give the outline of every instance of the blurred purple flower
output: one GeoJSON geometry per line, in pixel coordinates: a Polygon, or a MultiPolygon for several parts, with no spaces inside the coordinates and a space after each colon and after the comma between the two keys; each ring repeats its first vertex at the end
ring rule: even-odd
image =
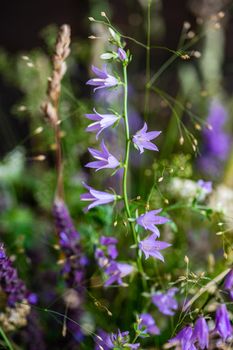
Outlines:
{"type": "Polygon", "coordinates": [[[197,349],[194,344],[193,334],[193,330],[191,326],[186,326],[173,338],[169,340],[170,343],[176,345],[180,344],[182,350],[197,350],[197,349]]]}
{"type": "Polygon", "coordinates": [[[224,287],[228,292],[229,290],[229,294],[232,301],[233,299],[233,269],[231,269],[229,273],[227,275],[225,279],[224,286],[224,287]]]}
{"type": "Polygon", "coordinates": [[[193,332],[193,340],[196,341],[197,339],[200,348],[201,350],[208,349],[209,343],[209,329],[206,321],[204,317],[199,317],[195,323],[195,324],[193,332]]]}
{"type": "Polygon", "coordinates": [[[129,342],[129,333],[128,331],[122,332],[119,329],[118,332],[116,334],[112,334],[111,336],[111,340],[113,344],[113,348],[130,348],[131,350],[135,350],[139,349],[140,344],[139,343],[131,344],[129,342]]]}
{"type": "Polygon", "coordinates": [[[226,123],[228,118],[228,114],[224,106],[217,100],[213,100],[210,105],[209,112],[206,122],[210,125],[210,129],[205,129],[203,132],[203,143],[202,154],[198,162],[201,169],[206,173],[210,175],[219,174],[221,167],[228,156],[231,144],[230,136],[224,129],[226,123]]]}
{"type": "Polygon", "coordinates": [[[103,65],[102,69],[100,69],[96,67],[93,64],[92,68],[92,71],[96,74],[97,78],[95,78],[88,80],[86,84],[89,85],[98,87],[94,88],[94,92],[99,89],[101,89],[113,87],[118,85],[118,79],[111,75],[107,73],[106,65],[103,65]]]}
{"type": "Polygon", "coordinates": [[[165,293],[158,292],[152,295],[152,301],[154,305],[158,308],[160,312],[166,315],[168,315],[173,316],[178,308],[178,304],[174,296],[178,291],[178,289],[176,288],[171,288],[165,293]]]}
{"type": "Polygon", "coordinates": [[[160,233],[158,229],[155,225],[161,225],[166,223],[169,222],[169,219],[165,217],[155,215],[162,211],[162,209],[156,209],[158,210],[153,210],[139,216],[136,221],[137,221],[137,224],[143,227],[147,230],[149,230],[152,232],[158,237],[160,236],[160,233]]]}
{"type": "Polygon", "coordinates": [[[224,341],[225,341],[230,337],[233,335],[233,330],[229,317],[227,309],[225,304],[221,304],[217,309],[216,312],[215,325],[215,329],[219,334],[224,341]]]}
{"type": "MultiPolygon", "coordinates": [[[[3,244],[0,244],[0,289],[6,296],[7,305],[13,308],[17,302],[21,303],[26,300],[30,303],[32,296],[28,291],[24,283],[18,276],[17,270],[13,266],[12,262],[9,257],[7,257],[3,244]]],[[[33,301],[35,301],[34,299],[33,297],[33,301]]]]}
{"type": "Polygon", "coordinates": [[[136,133],[133,137],[133,141],[137,149],[138,148],[140,152],[141,155],[144,151],[144,149],[159,151],[156,145],[155,145],[151,142],[150,141],[158,137],[161,133],[161,131],[155,131],[147,132],[147,130],[148,128],[146,123],[145,122],[143,128],[136,132],[136,133]]]}
{"type": "Polygon", "coordinates": [[[97,335],[95,337],[95,350],[108,350],[113,349],[113,345],[114,346],[111,340],[110,335],[106,332],[102,330],[99,330],[97,335]]]}
{"type": "Polygon", "coordinates": [[[127,59],[127,55],[125,51],[121,48],[118,48],[118,56],[121,61],[125,61],[127,59]]]}
{"type": "Polygon", "coordinates": [[[207,194],[210,194],[211,193],[213,189],[212,186],[212,182],[210,181],[205,181],[201,179],[197,181],[197,183],[202,190],[207,194]]]}
{"type": "Polygon", "coordinates": [[[85,114],[86,118],[87,118],[96,122],[89,125],[86,129],[86,131],[91,132],[97,132],[96,137],[97,140],[98,138],[98,137],[103,130],[110,126],[111,126],[118,121],[120,117],[114,114],[102,114],[98,113],[94,108],[94,114],[85,114]]]}
{"type": "Polygon", "coordinates": [[[151,315],[147,313],[143,313],[139,315],[139,319],[141,319],[141,321],[139,326],[140,330],[142,327],[145,327],[145,331],[150,334],[153,335],[159,335],[160,333],[160,331],[158,327],[156,326],[155,321],[151,315]]]}
{"type": "Polygon", "coordinates": [[[98,191],[89,186],[84,183],[83,184],[86,189],[88,189],[89,193],[85,193],[80,195],[81,200],[86,201],[91,201],[92,203],[85,208],[84,211],[88,211],[93,208],[100,205],[107,204],[116,200],[116,196],[112,194],[106,192],[98,191]]]}
{"type": "Polygon", "coordinates": [[[108,277],[104,284],[105,287],[109,286],[114,283],[121,285],[123,284],[122,278],[123,278],[132,273],[134,269],[133,266],[125,263],[121,263],[114,261],[110,261],[107,267],[104,272],[105,272],[108,277]]]}
{"type": "Polygon", "coordinates": [[[156,240],[157,236],[156,234],[152,234],[152,235],[143,240],[139,242],[139,249],[142,250],[145,255],[145,258],[148,259],[150,255],[151,256],[164,262],[164,258],[160,252],[159,251],[171,246],[172,245],[166,242],[156,240]]]}
{"type": "Polygon", "coordinates": [[[105,145],[104,140],[102,140],[101,145],[101,151],[92,148],[88,148],[89,151],[93,157],[97,159],[97,161],[87,163],[85,166],[91,168],[95,168],[96,170],[97,171],[105,168],[109,168],[113,169],[119,166],[120,163],[119,162],[112,154],[110,154],[106,146],[105,145]]]}

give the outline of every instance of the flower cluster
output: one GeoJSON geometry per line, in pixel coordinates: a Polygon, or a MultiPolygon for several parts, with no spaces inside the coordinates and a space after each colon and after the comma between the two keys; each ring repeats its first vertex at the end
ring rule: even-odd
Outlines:
{"type": "Polygon", "coordinates": [[[101,330],[95,339],[95,350],[100,350],[121,349],[136,350],[140,348],[140,343],[130,343],[130,339],[129,332],[127,331],[121,332],[119,329],[117,333],[115,333],[109,334],[101,330]]]}
{"type": "Polygon", "coordinates": [[[105,281],[104,286],[106,287],[116,283],[119,285],[123,285],[122,277],[123,278],[130,274],[134,271],[134,267],[131,265],[126,263],[118,262],[116,260],[118,253],[116,246],[117,242],[118,242],[116,238],[112,237],[106,237],[102,236],[100,239],[100,246],[96,249],[95,256],[97,260],[99,267],[102,268],[107,278],[105,281]]]}
{"type": "Polygon", "coordinates": [[[12,262],[6,254],[5,250],[2,244],[0,246],[0,278],[1,300],[6,303],[4,311],[0,313],[0,322],[5,330],[12,330],[18,327],[26,326],[27,322],[27,317],[30,312],[30,304],[36,303],[37,299],[36,295],[28,291],[24,283],[18,276],[17,270],[13,266],[12,262]]]}
{"type": "Polygon", "coordinates": [[[203,316],[200,316],[195,323],[194,328],[189,325],[185,327],[173,338],[169,342],[175,346],[179,344],[182,350],[196,350],[197,348],[202,350],[209,349],[209,345],[210,337],[216,335],[220,337],[220,341],[225,343],[232,341],[233,337],[233,328],[231,324],[228,312],[225,304],[220,304],[216,310],[215,323],[215,328],[212,330],[210,330],[206,320],[203,316]]]}

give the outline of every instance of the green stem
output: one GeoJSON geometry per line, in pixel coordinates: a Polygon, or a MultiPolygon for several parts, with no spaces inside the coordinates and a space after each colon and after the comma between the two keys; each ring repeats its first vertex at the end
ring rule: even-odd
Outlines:
{"type": "MultiPolygon", "coordinates": [[[[127,184],[128,172],[129,164],[130,146],[131,142],[129,130],[128,113],[128,90],[127,69],[127,65],[123,63],[124,90],[124,112],[125,134],[126,143],[125,147],[126,147],[124,163],[123,186],[123,198],[125,206],[127,217],[129,219],[133,218],[132,217],[129,204],[127,184]]],[[[145,274],[143,270],[142,262],[141,259],[141,255],[138,248],[137,249],[137,264],[138,270],[142,276],[143,277],[144,277],[145,274]]],[[[138,239],[134,224],[132,221],[129,221],[130,227],[132,232],[135,245],[138,247],[138,239]]],[[[144,287],[146,290],[146,282],[145,278],[143,278],[142,278],[144,287]]]]}
{"type": "Polygon", "coordinates": [[[1,326],[0,328],[0,333],[5,342],[7,346],[10,350],[14,350],[14,349],[5,333],[2,328],[1,326]]]}

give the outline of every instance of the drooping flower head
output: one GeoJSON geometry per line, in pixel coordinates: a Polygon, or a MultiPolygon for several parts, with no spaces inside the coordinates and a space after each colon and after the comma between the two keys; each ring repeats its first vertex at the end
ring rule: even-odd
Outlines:
{"type": "Polygon", "coordinates": [[[156,240],[157,236],[156,234],[152,234],[152,235],[143,240],[139,242],[139,249],[145,254],[145,258],[148,259],[150,256],[160,260],[164,262],[164,257],[159,251],[171,246],[172,245],[166,242],[156,240]]]}
{"type": "Polygon", "coordinates": [[[227,275],[225,279],[224,286],[224,287],[228,292],[229,290],[229,294],[232,301],[233,299],[233,269],[231,269],[229,273],[227,275]]]}
{"type": "Polygon", "coordinates": [[[115,201],[116,197],[115,195],[110,193],[99,191],[96,190],[89,186],[84,183],[84,187],[90,192],[86,193],[85,193],[80,196],[81,200],[84,201],[93,202],[87,206],[84,210],[85,211],[87,211],[97,206],[110,203],[114,201],[115,201]]]}
{"type": "Polygon", "coordinates": [[[141,215],[137,218],[137,224],[143,227],[147,230],[149,230],[155,234],[158,238],[160,235],[160,233],[156,225],[160,225],[169,222],[169,220],[168,218],[156,215],[157,214],[159,214],[162,210],[163,209],[159,209],[157,210],[153,210],[141,215]]]}
{"type": "Polygon", "coordinates": [[[92,67],[92,71],[96,74],[97,78],[94,78],[87,81],[86,85],[96,86],[96,88],[94,88],[94,93],[96,90],[103,89],[113,87],[118,85],[118,79],[113,76],[109,74],[108,74],[107,70],[106,65],[103,65],[102,69],[100,69],[96,67],[93,65],[92,67]]]}
{"type": "Polygon", "coordinates": [[[154,305],[158,308],[160,312],[166,315],[168,315],[173,316],[178,308],[178,303],[174,297],[175,293],[179,292],[177,288],[170,288],[166,293],[158,292],[152,295],[152,301],[154,305]]]}
{"type": "Polygon", "coordinates": [[[147,132],[148,127],[147,126],[146,122],[145,121],[143,128],[136,132],[137,133],[133,136],[133,140],[135,147],[139,149],[141,155],[144,151],[144,149],[152,150],[155,151],[159,151],[156,145],[150,141],[158,137],[161,133],[161,131],[155,131],[147,132]]]}
{"type": "Polygon", "coordinates": [[[155,322],[154,318],[148,313],[143,313],[139,315],[139,318],[141,321],[139,326],[140,330],[143,326],[145,328],[145,332],[150,334],[153,335],[159,335],[160,333],[160,331],[155,322]]]}
{"type": "Polygon", "coordinates": [[[194,329],[193,332],[193,340],[198,342],[198,344],[201,350],[208,349],[209,343],[209,329],[206,321],[204,317],[199,317],[195,323],[194,329]]]}
{"type": "Polygon", "coordinates": [[[105,145],[104,140],[102,140],[101,145],[101,151],[92,148],[88,148],[89,151],[94,158],[98,160],[96,161],[87,163],[85,166],[87,167],[96,169],[96,171],[107,168],[113,169],[119,166],[119,161],[110,153],[105,145]]]}
{"type": "Polygon", "coordinates": [[[176,345],[180,345],[182,350],[197,350],[196,346],[194,344],[193,334],[193,330],[191,326],[186,326],[173,338],[169,340],[169,343],[176,345]]]}
{"type": "Polygon", "coordinates": [[[86,129],[86,131],[91,132],[97,132],[96,137],[97,140],[99,136],[102,131],[107,128],[111,126],[116,123],[119,119],[120,117],[114,114],[102,114],[98,113],[94,108],[94,114],[85,114],[86,118],[87,118],[94,121],[94,123],[91,123],[86,129]]]}
{"type": "Polygon", "coordinates": [[[226,341],[229,337],[233,336],[233,329],[230,321],[228,312],[225,304],[221,304],[217,309],[216,312],[215,325],[215,329],[219,334],[224,341],[226,341]]]}

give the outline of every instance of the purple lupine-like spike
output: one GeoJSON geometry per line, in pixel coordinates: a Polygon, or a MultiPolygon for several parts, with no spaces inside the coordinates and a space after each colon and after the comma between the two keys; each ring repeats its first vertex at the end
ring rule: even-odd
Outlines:
{"type": "Polygon", "coordinates": [[[17,270],[13,266],[12,262],[6,254],[3,244],[0,244],[0,287],[3,293],[5,293],[7,300],[7,305],[13,308],[18,301],[20,303],[26,300],[30,303],[30,299],[35,302],[34,294],[29,293],[24,283],[18,276],[17,270]]]}
{"type": "Polygon", "coordinates": [[[227,275],[225,279],[224,286],[224,287],[229,293],[231,300],[233,300],[233,269],[231,269],[229,273],[227,275]]]}
{"type": "Polygon", "coordinates": [[[94,123],[91,123],[86,129],[86,131],[91,132],[97,132],[96,137],[97,140],[99,136],[102,131],[107,128],[111,126],[116,123],[119,119],[120,117],[114,114],[102,114],[98,113],[94,108],[94,114],[85,114],[85,117],[89,119],[94,121],[94,123]]]}
{"type": "Polygon", "coordinates": [[[166,223],[170,221],[168,218],[160,216],[155,215],[158,214],[163,210],[161,209],[157,209],[159,210],[153,210],[139,216],[136,221],[137,221],[137,225],[138,224],[147,230],[149,230],[152,232],[158,237],[160,236],[160,233],[156,225],[161,225],[166,223]]]}
{"type": "Polygon", "coordinates": [[[139,325],[139,328],[145,327],[145,332],[150,334],[153,335],[159,335],[160,333],[160,331],[155,322],[154,318],[148,313],[143,313],[139,315],[139,318],[141,321],[139,325]]]}
{"type": "Polygon", "coordinates": [[[206,321],[204,317],[199,317],[195,323],[194,329],[193,332],[193,340],[196,341],[197,339],[200,348],[201,350],[208,349],[209,343],[209,329],[206,321]]]}
{"type": "Polygon", "coordinates": [[[172,245],[166,242],[156,240],[157,236],[157,234],[152,234],[152,235],[143,240],[139,242],[139,249],[145,254],[145,258],[148,259],[150,256],[160,260],[164,262],[164,257],[159,251],[171,246],[172,245]]]}
{"type": "Polygon", "coordinates": [[[88,148],[89,151],[93,157],[97,159],[97,161],[87,163],[85,166],[87,167],[96,169],[96,171],[107,168],[113,169],[119,166],[120,164],[118,160],[109,152],[104,142],[104,140],[102,140],[101,145],[101,151],[92,148],[88,148]]]}
{"type": "Polygon", "coordinates": [[[166,293],[158,292],[152,295],[152,301],[154,305],[158,308],[160,312],[166,315],[168,315],[173,316],[178,308],[178,303],[174,297],[175,293],[179,292],[177,288],[170,288],[166,293]]]}
{"type": "Polygon", "coordinates": [[[80,236],[75,228],[67,207],[66,206],[63,200],[56,198],[54,202],[53,211],[60,247],[64,257],[64,262],[62,266],[61,271],[67,286],[73,295],[72,300],[76,299],[77,306],[75,309],[69,308],[69,317],[76,322],[67,321],[68,328],[74,337],[74,340],[80,342],[83,336],[83,333],[79,324],[81,318],[83,313],[83,305],[85,298],[85,290],[84,286],[85,272],[85,268],[88,262],[87,257],[83,253],[80,241],[80,236]]]}
{"type": "Polygon", "coordinates": [[[88,184],[83,183],[84,187],[90,192],[82,194],[80,197],[82,201],[88,201],[93,202],[87,206],[84,210],[84,211],[88,211],[93,208],[97,206],[110,203],[114,201],[115,201],[116,197],[114,194],[111,194],[106,192],[98,191],[87,185],[88,184]]]}
{"type": "Polygon", "coordinates": [[[155,131],[147,132],[148,126],[147,128],[147,124],[145,121],[143,128],[136,132],[136,133],[133,137],[133,141],[137,149],[138,148],[140,152],[141,155],[144,151],[144,149],[152,150],[155,151],[159,151],[156,145],[150,141],[158,137],[161,133],[161,131],[155,131]]]}
{"type": "Polygon", "coordinates": [[[228,312],[225,304],[221,304],[217,309],[216,312],[215,325],[215,329],[219,334],[224,341],[226,341],[228,338],[233,336],[233,329],[230,321],[228,312]]]}
{"type": "Polygon", "coordinates": [[[100,89],[108,88],[113,87],[118,85],[118,79],[113,76],[109,74],[108,75],[107,69],[105,64],[102,68],[103,69],[100,69],[94,66],[92,66],[92,71],[96,74],[97,78],[94,78],[87,81],[86,85],[96,86],[96,88],[94,88],[94,92],[100,89]]]}
{"type": "Polygon", "coordinates": [[[179,345],[181,346],[181,350],[197,350],[196,346],[194,345],[193,334],[193,330],[191,326],[186,326],[173,338],[169,340],[170,343],[175,345],[179,345]]]}

